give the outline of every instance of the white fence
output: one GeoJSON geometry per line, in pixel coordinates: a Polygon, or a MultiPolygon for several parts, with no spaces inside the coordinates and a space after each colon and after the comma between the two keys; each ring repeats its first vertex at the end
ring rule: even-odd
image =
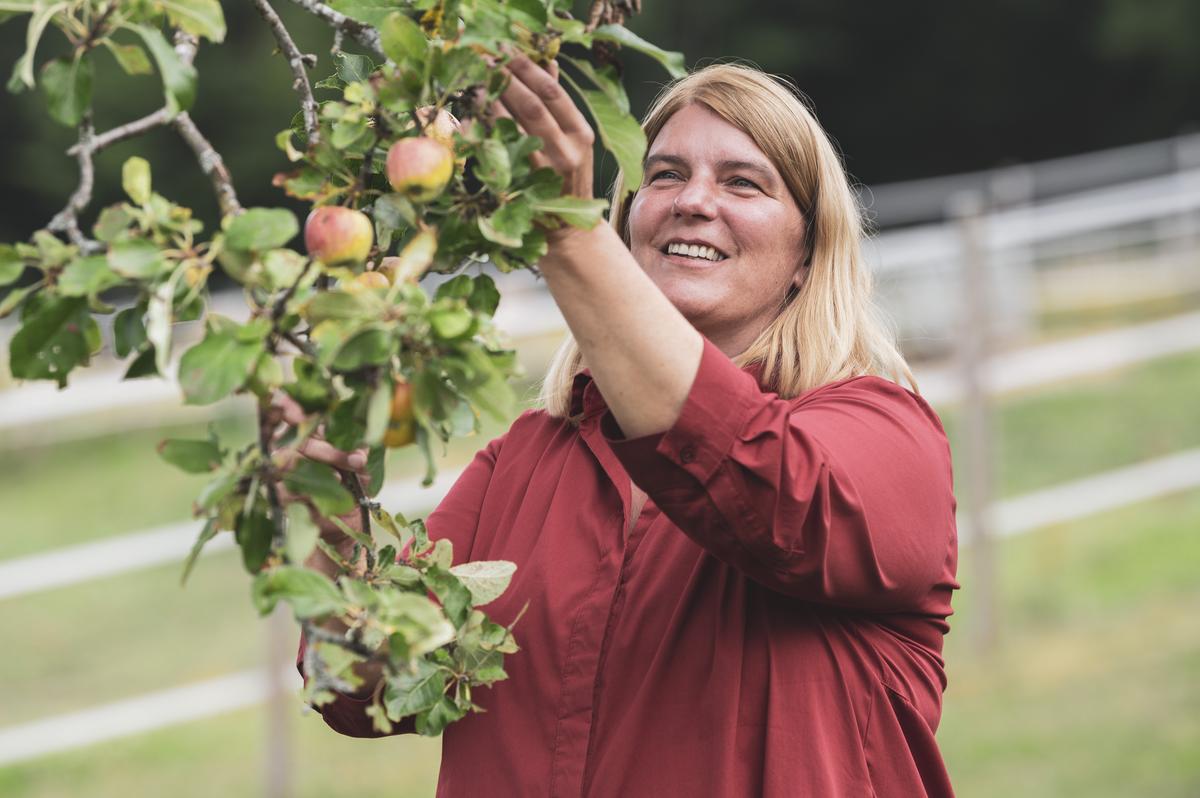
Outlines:
{"type": "MultiPolygon", "coordinates": [[[[1021,329],[1031,312],[1029,283],[1041,257],[1147,244],[1168,251],[1181,240],[1194,245],[1200,208],[1200,159],[1192,160],[1192,138],[1177,141],[1174,161],[1152,177],[1150,148],[1139,151],[1146,162],[1132,181],[1127,166],[1108,170],[1123,177],[1124,183],[1041,201],[1030,171],[1020,192],[1004,187],[1004,180],[970,175],[904,186],[914,198],[938,196],[943,205],[950,190],[977,184],[988,186],[1003,207],[988,214],[982,243],[992,260],[992,292],[1017,300],[1001,308],[1001,334],[1021,329]]],[[[263,672],[255,671],[0,730],[0,765],[257,703],[267,697],[263,672]]],[[[961,231],[953,224],[941,222],[879,235],[867,246],[885,298],[907,339],[950,346],[958,323],[956,282],[962,251],[961,231]]],[[[981,365],[981,382],[988,393],[1002,393],[1176,353],[1200,349],[1200,313],[995,355],[981,365]]],[[[986,518],[997,534],[1011,534],[1200,485],[1200,450],[1193,450],[992,504],[986,518]]],[[[188,522],[0,563],[0,600],[181,559],[193,541],[196,525],[188,522]]],[[[19,442],[21,429],[67,428],[65,422],[98,412],[126,412],[120,423],[132,427],[156,416],[146,410],[178,402],[178,388],[170,381],[122,383],[113,375],[81,375],[65,393],[37,384],[0,394],[0,435],[19,442]]],[[[508,275],[498,322],[518,339],[561,331],[562,321],[550,297],[521,275],[508,275]]],[[[918,372],[923,395],[935,405],[959,400],[962,383],[954,370],[946,368],[918,372]]],[[[457,474],[445,472],[433,489],[420,493],[410,482],[389,485],[383,501],[394,507],[416,494],[432,505],[447,489],[457,474]]],[[[1080,161],[1041,170],[1066,186],[1083,174],[1104,172],[1098,161],[1080,161]]],[[[875,192],[875,200],[900,194],[884,186],[875,192]]],[[[1194,259],[1179,272],[1185,277],[1198,271],[1194,259]]]]}

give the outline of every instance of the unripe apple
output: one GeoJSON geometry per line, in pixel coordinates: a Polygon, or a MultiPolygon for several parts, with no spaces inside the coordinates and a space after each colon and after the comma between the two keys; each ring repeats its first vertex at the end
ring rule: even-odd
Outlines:
{"type": "Polygon", "coordinates": [[[390,287],[391,283],[387,275],[380,271],[367,271],[357,275],[343,286],[348,293],[357,293],[368,290],[381,289],[386,289],[390,287]]]}
{"type": "Polygon", "coordinates": [[[366,259],[372,246],[374,234],[372,222],[366,214],[350,208],[335,206],[323,206],[314,209],[309,215],[305,224],[305,244],[309,255],[329,265],[347,262],[360,262],[366,259]]]}
{"type": "Polygon", "coordinates": [[[417,202],[427,202],[440,195],[451,179],[454,166],[453,151],[444,144],[428,136],[401,138],[392,144],[388,152],[386,166],[388,181],[394,190],[417,202]]]}
{"type": "Polygon", "coordinates": [[[396,384],[393,395],[390,412],[388,426],[383,439],[384,444],[389,447],[400,447],[410,444],[415,441],[416,423],[413,413],[411,384],[405,381],[401,381],[396,384]]]}

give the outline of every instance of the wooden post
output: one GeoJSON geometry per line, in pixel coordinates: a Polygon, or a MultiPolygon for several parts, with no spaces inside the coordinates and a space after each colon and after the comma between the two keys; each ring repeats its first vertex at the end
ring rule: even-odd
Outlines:
{"type": "Polygon", "coordinates": [[[292,620],[289,606],[281,602],[268,619],[267,650],[267,681],[268,685],[265,760],[265,795],[269,798],[289,798],[292,794],[292,765],[291,714],[294,703],[284,678],[285,669],[294,661],[293,649],[296,625],[292,620]]]}
{"type": "Polygon", "coordinates": [[[988,247],[984,195],[979,192],[968,192],[951,197],[948,211],[957,228],[961,247],[960,269],[961,301],[959,356],[964,387],[962,413],[966,459],[961,470],[969,499],[966,514],[971,567],[963,588],[972,596],[971,636],[979,654],[994,650],[998,637],[996,583],[996,571],[989,518],[992,499],[993,463],[992,416],[986,378],[991,349],[988,247]]]}

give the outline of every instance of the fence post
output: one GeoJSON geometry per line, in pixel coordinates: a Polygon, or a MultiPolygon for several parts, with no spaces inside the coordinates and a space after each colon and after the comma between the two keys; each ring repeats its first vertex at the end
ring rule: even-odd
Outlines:
{"type": "Polygon", "coordinates": [[[265,795],[269,798],[289,798],[292,794],[292,759],[291,714],[294,700],[284,680],[285,669],[294,662],[292,651],[296,626],[291,617],[290,607],[281,602],[268,619],[267,650],[268,685],[265,760],[265,795]]]}
{"type": "Polygon", "coordinates": [[[996,569],[990,529],[993,451],[991,405],[986,382],[991,350],[989,257],[984,194],[978,190],[954,195],[948,203],[948,215],[956,226],[961,247],[960,270],[961,302],[959,346],[958,354],[964,387],[962,413],[966,457],[962,470],[969,500],[965,516],[969,532],[971,572],[968,576],[972,610],[972,639],[978,652],[985,653],[995,648],[997,638],[996,569]]]}

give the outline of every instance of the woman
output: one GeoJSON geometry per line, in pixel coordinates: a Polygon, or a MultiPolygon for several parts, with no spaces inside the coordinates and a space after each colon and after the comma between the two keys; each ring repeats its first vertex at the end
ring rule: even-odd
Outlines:
{"type": "MultiPolygon", "coordinates": [[[[672,84],[648,114],[645,178],[628,203],[617,180],[611,226],[557,232],[540,269],[573,334],[550,366],[538,410],[528,411],[477,456],[427,522],[432,536],[451,538],[458,560],[509,559],[519,565],[513,584],[487,611],[502,624],[530,603],[516,631],[523,650],[506,661],[510,679],[474,696],[488,711],[455,723],[445,731],[438,795],[669,796],[948,796],[951,788],[934,739],[945,681],[941,651],[955,583],[956,541],[949,446],[937,417],[922,399],[896,383],[910,371],[871,309],[857,206],[835,151],[798,98],[773,79],[746,67],[718,64],[672,84]]],[[[592,196],[592,131],[550,73],[518,58],[500,110],[546,143],[538,158],[561,173],[573,194],[592,196]]],[[[329,726],[344,734],[376,737],[362,711],[368,700],[345,695],[320,710],[329,726]]],[[[344,468],[362,463],[327,449],[308,453],[344,468]]]]}

